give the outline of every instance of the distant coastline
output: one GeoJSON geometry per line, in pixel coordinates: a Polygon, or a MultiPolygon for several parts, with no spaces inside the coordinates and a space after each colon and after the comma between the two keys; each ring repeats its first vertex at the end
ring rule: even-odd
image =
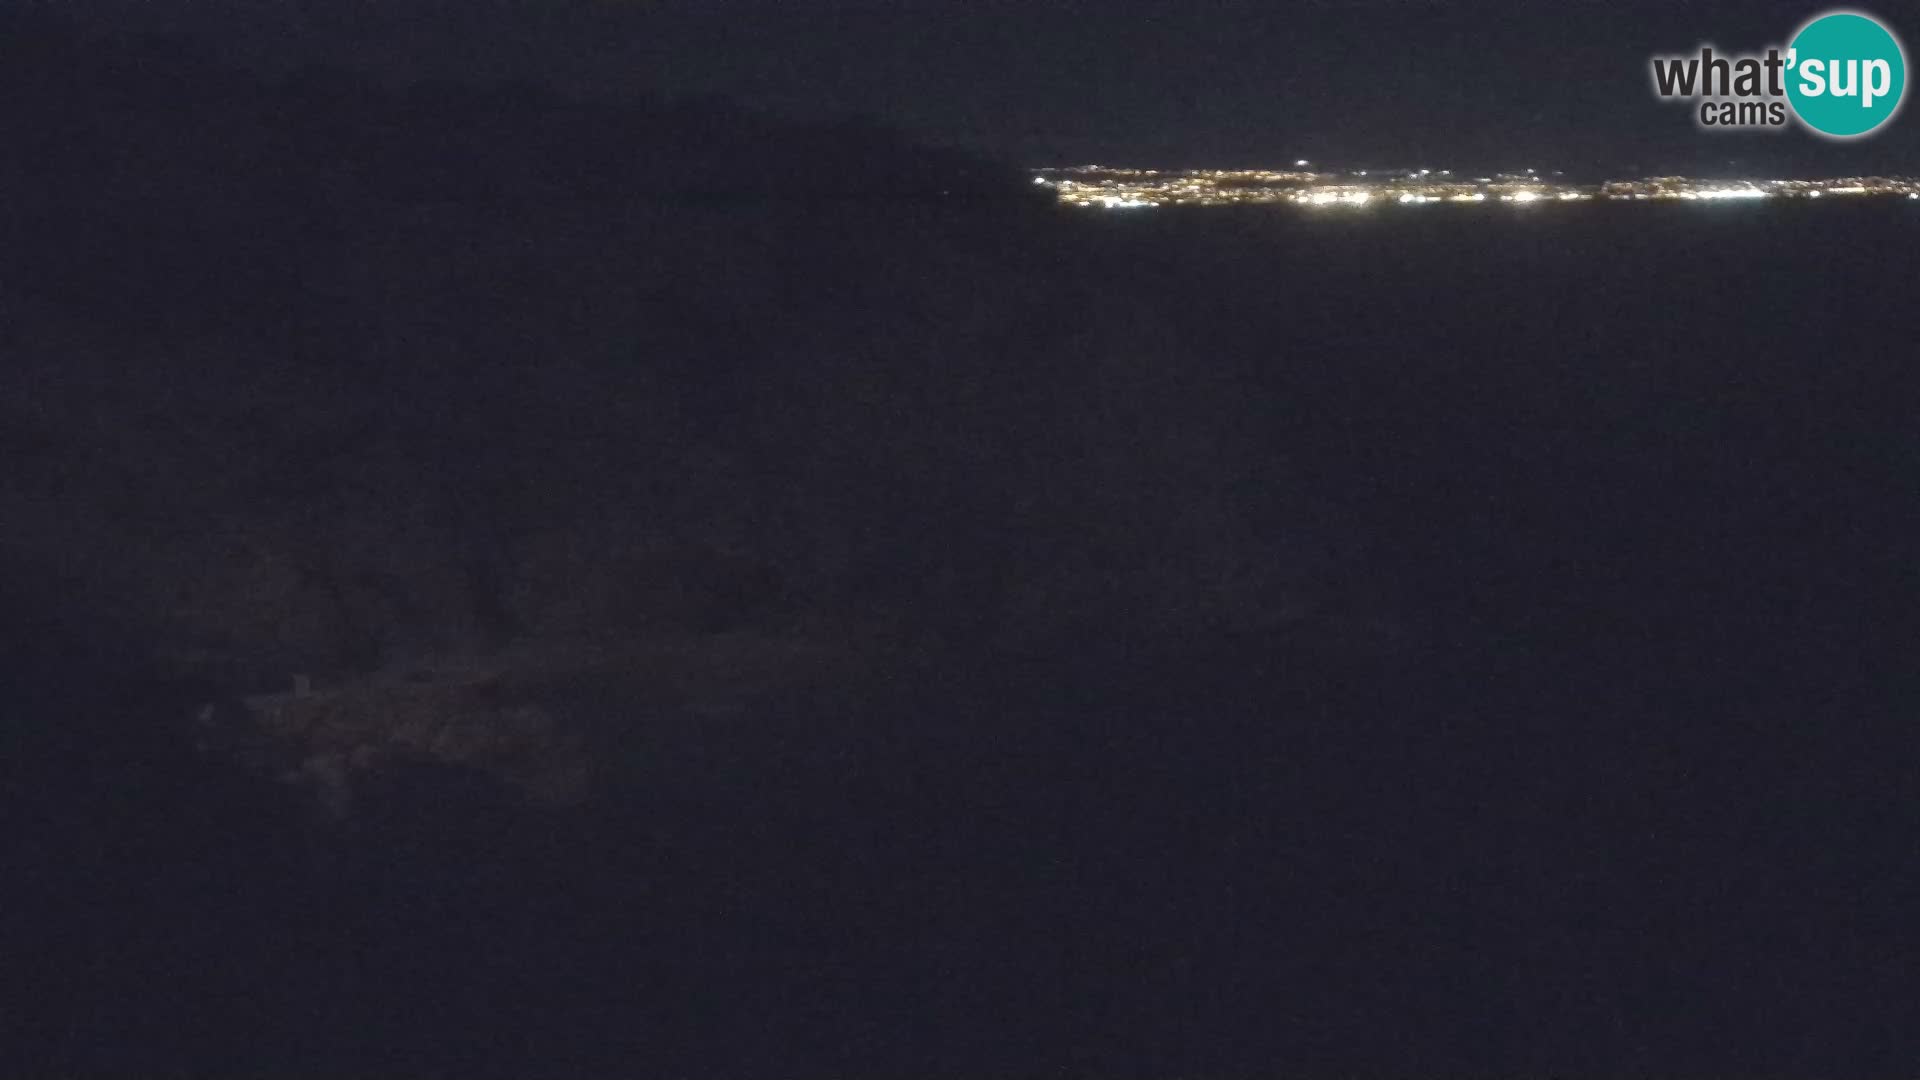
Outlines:
{"type": "Polygon", "coordinates": [[[1741,201],[1745,200],[1898,197],[1920,201],[1920,178],[1875,176],[1816,179],[1706,179],[1666,176],[1576,185],[1533,171],[1477,176],[1445,170],[1423,170],[1325,172],[1302,169],[1166,170],[1096,166],[1032,169],[1034,184],[1050,187],[1063,204],[1108,209],[1139,209],[1163,206],[1229,206],[1288,204],[1315,207],[1358,206],[1379,203],[1415,204],[1504,202],[1517,204],[1596,201],[1741,201]]]}

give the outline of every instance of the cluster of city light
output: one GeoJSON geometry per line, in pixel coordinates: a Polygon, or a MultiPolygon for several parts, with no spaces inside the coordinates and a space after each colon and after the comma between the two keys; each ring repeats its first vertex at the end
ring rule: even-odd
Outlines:
{"type": "Polygon", "coordinates": [[[1372,201],[1373,195],[1370,191],[1316,191],[1295,196],[1295,201],[1317,206],[1323,206],[1340,204],[1347,205],[1364,205],[1372,201]]]}
{"type": "Polygon", "coordinates": [[[1034,182],[1051,187],[1064,204],[1111,209],[1133,209],[1163,206],[1201,206],[1289,204],[1313,208],[1359,208],[1382,202],[1404,205],[1499,202],[1518,205],[1596,201],[1671,201],[1704,202],[1891,196],[1920,200],[1920,178],[1854,177],[1818,180],[1771,180],[1711,181],[1671,176],[1578,185],[1555,180],[1534,170],[1474,178],[1458,177],[1450,170],[1359,170],[1347,173],[1311,172],[1303,160],[1290,170],[1165,170],[1088,167],[1037,170],[1034,182]]]}
{"type": "Polygon", "coordinates": [[[1688,191],[1681,193],[1680,198],[1688,200],[1760,199],[1774,197],[1772,192],[1754,187],[1742,187],[1740,188],[1724,188],[1695,191],[1688,191]]]}

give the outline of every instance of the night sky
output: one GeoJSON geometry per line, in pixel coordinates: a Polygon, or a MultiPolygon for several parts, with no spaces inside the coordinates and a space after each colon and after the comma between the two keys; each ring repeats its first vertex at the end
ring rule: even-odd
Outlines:
{"type": "MultiPolygon", "coordinates": [[[[408,0],[398,3],[334,0],[205,0],[161,5],[134,0],[83,2],[89,19],[191,32],[235,59],[272,66],[322,60],[369,67],[399,80],[529,78],[595,94],[720,94],[795,116],[873,116],[928,140],[971,145],[1028,166],[1096,162],[1169,166],[1270,165],[1305,157],[1333,167],[1559,168],[1580,176],[1660,173],[1920,171],[1920,138],[1909,116],[1875,138],[1842,146],[1798,131],[1737,135],[1699,133],[1682,106],[1655,102],[1648,85],[1647,58],[1708,43],[1737,52],[1777,44],[1825,6],[1778,0],[1498,2],[1494,0],[1320,0],[1316,2],[1052,0],[714,0],[622,4],[611,0],[408,0]]],[[[1898,9],[1866,5],[1911,37],[1898,9]]]]}

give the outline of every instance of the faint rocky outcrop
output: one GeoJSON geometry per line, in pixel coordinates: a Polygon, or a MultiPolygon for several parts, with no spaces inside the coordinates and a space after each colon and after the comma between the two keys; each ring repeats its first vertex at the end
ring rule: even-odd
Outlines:
{"type": "Polygon", "coordinates": [[[358,787],[405,761],[437,763],[488,775],[533,803],[558,806],[582,803],[593,790],[594,771],[582,737],[559,724],[551,712],[534,703],[509,699],[495,678],[480,676],[436,682],[374,681],[209,703],[196,712],[189,727],[195,747],[204,756],[296,787],[324,817],[339,820],[352,815],[358,787]]]}

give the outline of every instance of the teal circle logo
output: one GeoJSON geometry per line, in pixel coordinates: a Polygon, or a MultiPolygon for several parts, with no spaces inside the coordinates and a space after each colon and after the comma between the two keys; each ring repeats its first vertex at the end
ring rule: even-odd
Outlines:
{"type": "Polygon", "coordinates": [[[1868,15],[1839,10],[1819,17],[1803,27],[1789,45],[1787,97],[1800,120],[1815,132],[1840,140],[1863,136],[1883,126],[1899,111],[1905,94],[1905,55],[1900,43],[1887,27],[1868,15]]]}

